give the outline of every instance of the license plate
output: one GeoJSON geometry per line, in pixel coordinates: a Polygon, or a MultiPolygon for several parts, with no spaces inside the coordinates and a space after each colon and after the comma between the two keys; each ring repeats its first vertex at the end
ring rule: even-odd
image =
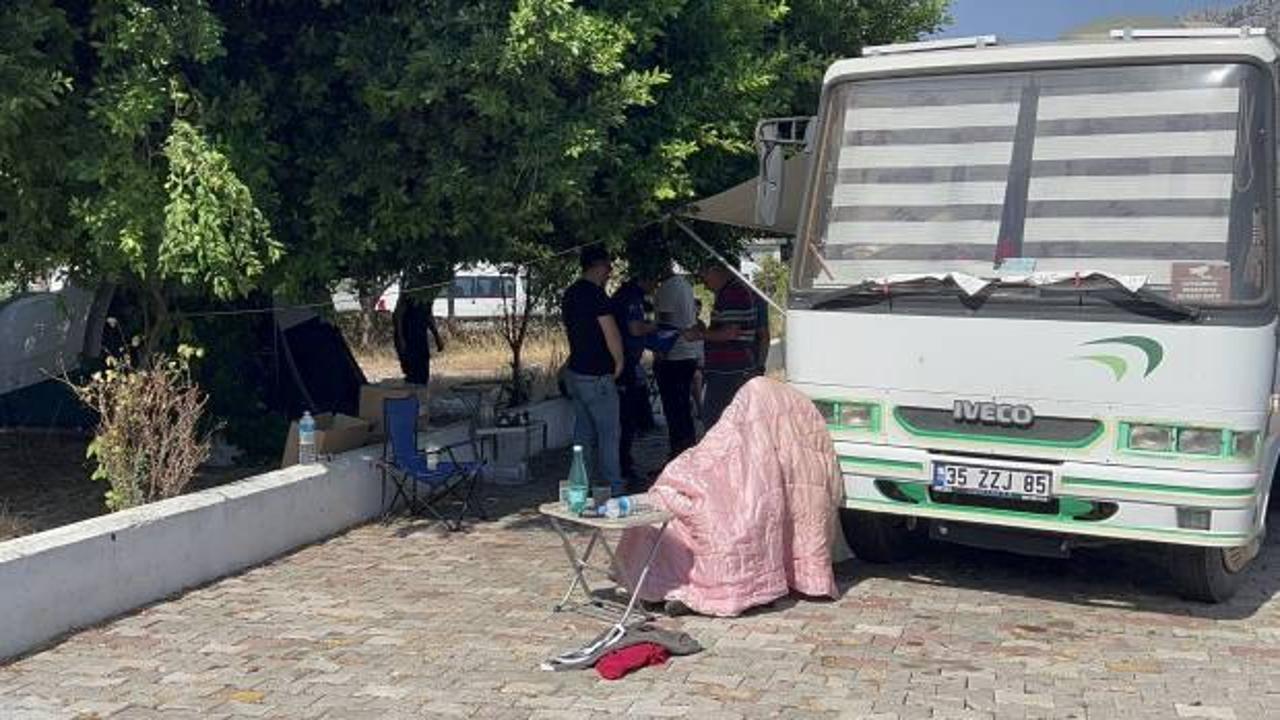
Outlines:
{"type": "Polygon", "coordinates": [[[936,462],[933,466],[932,488],[936,491],[988,495],[1034,500],[1049,500],[1052,496],[1052,473],[1047,471],[1029,470],[982,465],[936,462]]]}

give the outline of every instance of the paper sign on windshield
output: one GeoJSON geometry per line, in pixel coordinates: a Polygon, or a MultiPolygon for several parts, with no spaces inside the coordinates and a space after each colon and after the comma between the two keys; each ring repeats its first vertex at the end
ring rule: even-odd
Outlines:
{"type": "Polygon", "coordinates": [[[1172,296],[1175,301],[1193,303],[1221,303],[1230,300],[1231,283],[1230,266],[1225,263],[1204,263],[1182,262],[1172,264],[1171,273],[1172,296]]]}

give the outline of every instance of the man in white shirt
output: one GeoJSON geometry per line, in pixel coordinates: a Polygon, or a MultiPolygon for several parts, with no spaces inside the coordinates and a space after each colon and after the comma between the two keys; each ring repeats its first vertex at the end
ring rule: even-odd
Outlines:
{"type": "MultiPolygon", "coordinates": [[[[670,457],[673,458],[696,443],[696,433],[692,414],[691,385],[702,351],[700,342],[678,338],[669,351],[655,358],[654,368],[668,429],[670,457]]],[[[672,273],[668,267],[665,278],[656,291],[655,300],[656,321],[660,328],[684,331],[695,326],[698,320],[693,289],[687,278],[672,273]]]]}

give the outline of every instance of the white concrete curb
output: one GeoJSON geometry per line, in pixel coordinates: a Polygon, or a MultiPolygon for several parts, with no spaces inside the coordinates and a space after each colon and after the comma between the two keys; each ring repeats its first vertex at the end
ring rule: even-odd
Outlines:
{"type": "MultiPolygon", "coordinates": [[[[381,513],[382,484],[372,462],[380,452],[376,446],[341,454],[320,465],[291,467],[223,486],[96,518],[0,543],[0,660],[20,655],[66,634],[268,560],[377,517],[381,513]]],[[[528,408],[531,417],[549,420],[549,447],[564,447],[572,436],[572,407],[567,401],[557,399],[528,408]]],[[[442,444],[466,438],[465,425],[447,427],[428,436],[430,442],[442,444]]]]}

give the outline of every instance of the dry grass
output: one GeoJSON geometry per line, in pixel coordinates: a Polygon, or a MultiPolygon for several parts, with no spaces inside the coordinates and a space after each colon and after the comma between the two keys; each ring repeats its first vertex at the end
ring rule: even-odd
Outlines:
{"type": "MultiPolygon", "coordinates": [[[[50,431],[0,432],[0,541],[51,529],[107,513],[103,495],[109,487],[107,483],[90,479],[90,467],[85,458],[89,437],[50,431]]],[[[274,468],[261,466],[228,468],[203,468],[187,490],[192,491],[230,483],[274,468]]]]}
{"type": "Polygon", "coordinates": [[[34,525],[26,518],[12,513],[8,503],[0,503],[0,541],[34,533],[34,525]]]}
{"type": "MultiPolygon", "coordinates": [[[[445,352],[433,354],[431,362],[431,390],[438,394],[461,382],[473,380],[505,380],[511,377],[511,350],[499,332],[494,326],[460,324],[444,333],[445,352]]],[[[555,385],[555,375],[567,356],[567,341],[560,326],[552,324],[539,324],[531,327],[522,354],[522,366],[532,381],[534,397],[545,396],[555,385]]],[[[384,343],[365,349],[353,348],[359,363],[371,382],[403,377],[393,347],[384,343]]]]}

